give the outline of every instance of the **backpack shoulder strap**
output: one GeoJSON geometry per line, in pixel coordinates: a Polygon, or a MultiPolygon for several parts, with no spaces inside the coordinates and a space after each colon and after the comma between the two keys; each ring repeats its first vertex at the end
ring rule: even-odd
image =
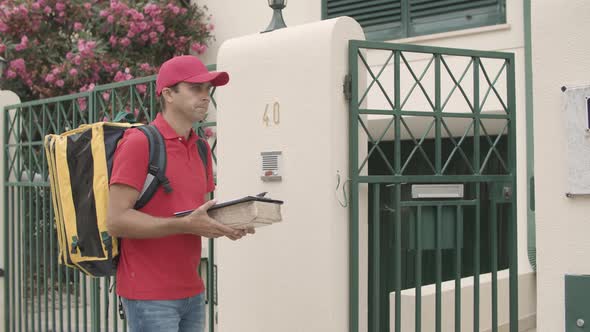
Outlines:
{"type": "Polygon", "coordinates": [[[169,181],[165,175],[166,165],[166,151],[164,139],[158,130],[152,125],[137,126],[137,128],[146,135],[149,145],[149,156],[148,173],[140,196],[134,207],[136,209],[143,207],[154,195],[159,185],[163,186],[166,193],[172,192],[169,181]]]}
{"type": "Polygon", "coordinates": [[[197,143],[197,145],[200,157],[205,168],[206,173],[208,168],[207,148],[206,144],[202,138],[199,138],[196,143],[197,143]]]}
{"type": "Polygon", "coordinates": [[[198,138],[196,143],[200,157],[201,160],[204,166],[205,174],[206,178],[208,178],[208,165],[207,150],[207,146],[205,141],[204,134],[202,128],[198,128],[197,132],[198,138]]]}

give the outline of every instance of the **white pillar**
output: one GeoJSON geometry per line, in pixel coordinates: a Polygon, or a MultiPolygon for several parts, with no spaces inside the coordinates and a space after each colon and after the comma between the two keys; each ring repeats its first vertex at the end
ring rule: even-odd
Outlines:
{"type": "Polygon", "coordinates": [[[218,241],[217,260],[218,264],[219,328],[220,332],[348,331],[348,242],[348,209],[341,206],[336,198],[337,170],[342,176],[342,183],[348,176],[348,106],[343,93],[343,82],[348,70],[348,40],[365,38],[362,29],[352,18],[343,17],[279,30],[270,33],[250,35],[225,42],[219,51],[218,69],[230,72],[230,84],[217,90],[218,110],[218,200],[225,200],[267,191],[271,197],[284,200],[282,223],[260,228],[255,235],[235,242],[225,239],[218,241]],[[282,182],[261,181],[261,151],[282,151],[282,182]],[[280,119],[273,118],[273,105],[276,101],[279,105],[280,119]],[[270,126],[264,124],[263,117],[267,104],[270,126]]]}
{"type": "MultiPolygon", "coordinates": [[[[0,130],[3,132],[5,116],[5,112],[4,107],[6,106],[20,103],[20,99],[14,92],[6,90],[0,90],[0,109],[2,112],[0,118],[0,130]]],[[[3,219],[3,222],[0,226],[0,266],[6,273],[9,272],[5,263],[4,256],[5,255],[4,248],[5,245],[4,240],[4,223],[8,221],[3,219]]],[[[4,287],[5,281],[5,277],[0,279],[0,300],[2,304],[0,307],[0,330],[4,328],[4,323],[5,319],[4,314],[4,309],[7,303],[4,303],[5,291],[4,287]]],[[[4,213],[6,208],[4,205],[4,189],[0,191],[0,213],[4,213]]],[[[4,188],[4,161],[0,165],[0,174],[2,174],[2,188],[4,188]]],[[[5,150],[3,147],[0,154],[2,162],[7,157],[5,154],[5,150]]],[[[3,133],[0,137],[0,146],[4,147],[4,136],[3,133]]]]}

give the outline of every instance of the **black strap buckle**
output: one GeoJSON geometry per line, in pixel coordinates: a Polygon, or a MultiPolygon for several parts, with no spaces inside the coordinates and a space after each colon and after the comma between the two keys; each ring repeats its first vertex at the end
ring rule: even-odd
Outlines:
{"type": "Polygon", "coordinates": [[[122,303],[121,299],[119,296],[118,311],[119,317],[121,320],[125,320],[126,318],[125,312],[122,303]]]}

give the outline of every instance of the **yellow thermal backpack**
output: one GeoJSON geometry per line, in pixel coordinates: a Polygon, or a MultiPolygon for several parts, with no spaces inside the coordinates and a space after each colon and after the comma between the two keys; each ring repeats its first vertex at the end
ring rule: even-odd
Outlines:
{"type": "MultiPolygon", "coordinates": [[[[106,226],[106,219],[109,191],[109,180],[113,164],[114,153],[125,131],[131,128],[137,128],[147,136],[149,144],[149,168],[145,183],[135,208],[139,209],[149,201],[160,185],[168,192],[173,191],[165,175],[166,163],[166,152],[163,138],[155,126],[149,125],[107,122],[101,122],[92,124],[85,124],[76,129],[60,134],[52,134],[45,136],[44,145],[48,166],[59,249],[59,262],[70,267],[78,268],[87,275],[97,277],[114,275],[119,251],[119,239],[109,236],[106,226]]],[[[207,170],[207,148],[202,137],[197,140],[197,147],[201,158],[207,170]]]]}

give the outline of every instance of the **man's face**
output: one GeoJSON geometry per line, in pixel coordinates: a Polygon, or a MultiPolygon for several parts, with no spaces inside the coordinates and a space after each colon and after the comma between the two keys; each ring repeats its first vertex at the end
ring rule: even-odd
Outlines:
{"type": "Polygon", "coordinates": [[[178,86],[177,92],[170,90],[171,104],[168,104],[170,109],[182,116],[192,123],[204,120],[207,114],[210,101],[210,93],[213,86],[209,83],[190,83],[180,82],[178,86]]]}

